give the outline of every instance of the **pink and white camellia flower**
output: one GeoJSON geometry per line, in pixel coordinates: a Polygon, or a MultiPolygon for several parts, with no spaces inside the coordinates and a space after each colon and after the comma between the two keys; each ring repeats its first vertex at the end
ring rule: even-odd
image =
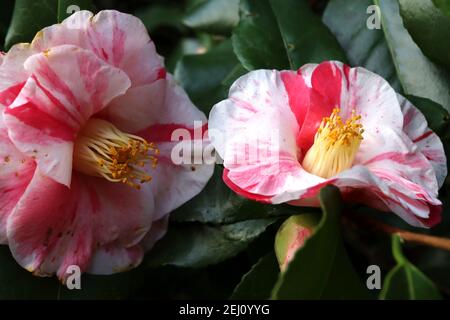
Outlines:
{"type": "Polygon", "coordinates": [[[225,168],[223,177],[226,184],[237,193],[248,198],[273,204],[286,203],[302,206],[316,206],[318,191],[325,185],[332,184],[338,187],[347,201],[362,203],[384,211],[392,211],[414,226],[431,227],[440,221],[441,203],[437,198],[439,189],[447,174],[446,159],[440,139],[428,127],[424,116],[405,98],[397,94],[383,78],[363,68],[351,68],[339,62],[326,62],[319,64],[307,64],[297,71],[279,71],[261,70],[253,71],[237,80],[230,89],[229,98],[214,106],[209,118],[209,133],[217,152],[223,159],[225,168]]]}
{"type": "Polygon", "coordinates": [[[18,44],[2,57],[0,68],[0,242],[9,246],[18,264],[40,276],[56,274],[64,280],[68,266],[77,265],[84,271],[96,274],[108,274],[122,271],[139,265],[143,256],[167,230],[168,213],[200,192],[212,174],[212,165],[175,165],[171,160],[171,149],[177,143],[171,141],[171,133],[177,129],[194,130],[194,121],[200,122],[200,131],[206,126],[206,117],[190,101],[186,94],[165,71],[162,60],[141,21],[130,15],[114,11],[103,11],[94,16],[90,11],[80,11],[60,24],[48,27],[38,33],[31,44],[18,44]]]}

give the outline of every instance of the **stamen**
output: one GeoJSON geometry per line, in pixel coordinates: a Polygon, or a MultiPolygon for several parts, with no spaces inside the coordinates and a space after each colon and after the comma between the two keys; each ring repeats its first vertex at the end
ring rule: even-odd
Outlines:
{"type": "Polygon", "coordinates": [[[344,123],[340,115],[340,109],[335,107],[330,117],[324,117],[316,134],[313,146],[309,149],[304,158],[302,165],[308,172],[325,178],[329,178],[351,167],[363,137],[362,135],[364,131],[360,122],[361,116],[356,114],[354,109],[350,118],[344,123]]]}
{"type": "Polygon", "coordinates": [[[153,169],[157,166],[159,151],[154,143],[150,143],[141,137],[125,133],[121,131],[108,121],[97,119],[90,119],[79,135],[75,144],[74,151],[74,168],[79,171],[88,175],[102,177],[112,182],[120,182],[137,189],[141,188],[140,184],[150,182],[152,178],[144,169],[149,163],[153,169]]]}

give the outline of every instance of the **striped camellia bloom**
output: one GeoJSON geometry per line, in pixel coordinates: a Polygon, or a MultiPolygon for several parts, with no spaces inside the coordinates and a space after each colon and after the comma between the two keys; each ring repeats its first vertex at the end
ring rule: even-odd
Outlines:
{"type": "Polygon", "coordinates": [[[39,32],[31,43],[14,45],[0,60],[0,243],[9,245],[13,255],[20,265],[39,276],[56,274],[64,280],[68,266],[77,265],[84,271],[97,274],[106,274],[123,271],[138,265],[146,252],[167,230],[168,213],[200,192],[212,174],[213,167],[204,165],[175,165],[171,158],[171,150],[175,143],[170,140],[174,129],[184,129],[191,133],[197,120],[201,131],[206,124],[206,117],[190,101],[185,93],[165,70],[162,61],[142,22],[133,16],[115,11],[103,11],[94,16],[90,11],[80,11],[60,24],[48,27],[39,32]]]}
{"type": "Polygon", "coordinates": [[[333,184],[340,189],[345,201],[365,204],[384,211],[392,211],[414,226],[431,227],[440,221],[441,203],[437,198],[439,188],[443,183],[447,173],[446,159],[440,139],[428,127],[424,116],[405,98],[397,94],[383,78],[363,68],[351,68],[339,62],[330,61],[319,64],[308,64],[296,71],[255,70],[238,79],[230,89],[229,98],[215,105],[210,115],[209,123],[210,137],[218,153],[223,159],[225,168],[223,177],[226,184],[237,193],[251,199],[273,204],[286,203],[301,206],[316,206],[318,192],[324,185],[333,184]]]}

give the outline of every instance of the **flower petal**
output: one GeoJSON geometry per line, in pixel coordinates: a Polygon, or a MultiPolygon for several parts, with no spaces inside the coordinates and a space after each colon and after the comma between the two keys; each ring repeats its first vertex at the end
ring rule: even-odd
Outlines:
{"type": "Polygon", "coordinates": [[[215,105],[210,114],[209,128],[210,136],[217,151],[224,160],[224,165],[227,170],[226,177],[230,185],[234,185],[248,193],[263,196],[270,196],[281,194],[298,186],[304,179],[318,182],[323,180],[304,171],[298,161],[299,156],[296,141],[296,137],[299,130],[299,124],[289,104],[290,99],[285,89],[283,78],[278,71],[259,70],[251,72],[237,80],[231,88],[229,98],[215,105]]]}
{"type": "Polygon", "coordinates": [[[204,161],[203,154],[208,141],[202,141],[202,131],[205,126],[200,126],[196,129],[185,128],[172,125],[161,125],[157,126],[152,126],[138,134],[149,141],[156,141],[159,152],[158,159],[158,164],[154,170],[150,169],[147,173],[153,178],[150,184],[155,200],[155,215],[154,219],[158,220],[198,194],[205,186],[213,174],[214,166],[212,162],[208,163],[204,161]],[[180,130],[186,133],[183,137],[181,141],[170,141],[171,134],[160,136],[164,132],[172,132],[176,130],[180,130]],[[188,156],[185,158],[180,157],[176,152],[180,147],[188,156]],[[197,138],[194,132],[200,132],[197,138]],[[154,138],[165,138],[163,139],[156,139],[154,138]]]}
{"type": "Polygon", "coordinates": [[[80,11],[75,13],[61,23],[44,29],[38,34],[32,44],[36,50],[43,51],[53,47],[65,44],[72,44],[94,52],[100,58],[112,65],[124,71],[130,77],[133,87],[152,83],[158,79],[163,68],[163,60],[156,52],[155,45],[151,40],[145,27],[139,19],[131,15],[112,10],[104,10],[95,15],[88,11],[80,11]]]}
{"type": "MultiPolygon", "coordinates": [[[[81,175],[74,175],[70,189],[43,175],[37,170],[30,184],[8,219],[7,233],[11,251],[18,262],[25,268],[39,275],[50,275],[57,272],[59,278],[64,280],[68,266],[77,264],[83,271],[91,266],[91,257],[99,251],[109,248],[114,251],[126,250],[138,244],[147,233],[150,228],[153,217],[153,203],[150,187],[139,191],[122,184],[106,182],[102,179],[88,177],[81,175]]],[[[110,259],[115,259],[114,254],[110,259]]]]}
{"type": "Polygon", "coordinates": [[[3,61],[0,66],[0,106],[7,106],[12,103],[19,93],[21,88],[29,76],[29,72],[24,67],[24,62],[32,55],[36,52],[31,48],[29,44],[17,44],[11,48],[7,54],[2,57],[3,61]]]}
{"type": "Polygon", "coordinates": [[[400,95],[398,95],[398,99],[401,106],[404,119],[403,130],[426,158],[432,164],[438,183],[438,187],[442,186],[447,175],[447,162],[446,157],[442,143],[437,135],[429,128],[426,120],[422,113],[406,99],[400,95]]]}
{"type": "Polygon", "coordinates": [[[71,46],[60,46],[53,49],[49,52],[35,55],[29,58],[25,64],[26,69],[32,74],[13,103],[4,110],[4,120],[9,132],[11,139],[20,151],[29,156],[35,158],[42,173],[47,175],[59,182],[69,186],[71,176],[73,143],[78,131],[90,116],[104,108],[112,99],[124,93],[128,88],[130,84],[128,77],[121,71],[107,65],[90,52],[71,46]]]}
{"type": "Polygon", "coordinates": [[[318,206],[318,195],[322,187],[331,184],[338,187],[342,193],[345,200],[368,205],[382,211],[391,211],[398,215],[407,222],[414,226],[427,228],[436,225],[440,220],[440,212],[441,202],[436,198],[429,195],[427,191],[423,187],[385,170],[369,170],[366,166],[356,165],[350,169],[342,172],[338,175],[332,178],[317,184],[304,183],[295,191],[288,194],[274,196],[271,200],[272,203],[276,203],[288,202],[292,205],[305,206],[318,206]]]}
{"type": "Polygon", "coordinates": [[[115,99],[112,102],[102,113],[105,118],[113,123],[123,131],[135,133],[147,129],[152,126],[167,124],[177,127],[193,128],[196,121],[205,124],[207,120],[203,112],[197,109],[190,100],[185,91],[178,85],[170,74],[167,74],[165,79],[161,79],[151,84],[135,87],[128,90],[126,94],[115,99]]]}
{"type": "Polygon", "coordinates": [[[0,244],[7,244],[6,226],[7,220],[12,210],[24,192],[33,175],[35,168],[35,164],[33,160],[20,153],[11,142],[6,129],[0,127],[0,203],[2,204],[0,210],[0,244]]]}
{"type": "Polygon", "coordinates": [[[102,275],[107,275],[127,271],[136,267],[141,263],[144,255],[144,251],[141,245],[137,245],[129,247],[106,246],[98,249],[93,256],[90,264],[87,270],[88,273],[102,275]]]}
{"type": "Polygon", "coordinates": [[[151,228],[147,234],[143,239],[141,242],[141,244],[145,250],[146,251],[150,251],[148,250],[152,249],[156,242],[160,240],[166,233],[168,228],[169,219],[169,215],[164,216],[158,220],[154,221],[151,227],[151,228]]]}

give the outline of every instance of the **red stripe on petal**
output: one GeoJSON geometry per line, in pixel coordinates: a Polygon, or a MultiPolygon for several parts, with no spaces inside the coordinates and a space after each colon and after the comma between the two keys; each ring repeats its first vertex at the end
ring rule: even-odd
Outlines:
{"type": "Polygon", "coordinates": [[[8,106],[14,101],[21,91],[25,84],[25,82],[22,82],[7,89],[1,92],[0,93],[0,104],[5,105],[3,106],[8,106]]]}
{"type": "MultiPolygon", "coordinates": [[[[347,90],[351,89],[350,88],[350,72],[351,68],[348,65],[344,64],[343,67],[344,76],[345,76],[347,84],[347,90]]],[[[355,75],[356,77],[356,72],[355,75]]]]}
{"type": "Polygon", "coordinates": [[[46,113],[40,110],[33,103],[29,102],[25,104],[14,108],[6,108],[5,113],[10,115],[16,118],[23,123],[28,126],[41,130],[45,134],[52,137],[67,141],[74,141],[76,136],[76,131],[72,128],[63,123],[46,113]]]}
{"type": "Polygon", "coordinates": [[[44,79],[50,83],[52,90],[60,93],[65,96],[66,99],[78,110],[82,109],[81,108],[78,101],[69,87],[59,77],[50,67],[43,57],[39,57],[39,66],[36,71],[38,73],[39,77],[44,79]]]}
{"type": "Polygon", "coordinates": [[[341,106],[340,105],[342,86],[342,73],[339,67],[331,62],[324,62],[315,68],[311,76],[312,89],[310,92],[310,101],[309,108],[297,138],[297,143],[304,153],[311,147],[314,141],[314,137],[318,129],[323,118],[329,116],[332,112],[333,108],[341,106]]]}
{"type": "Polygon", "coordinates": [[[318,65],[312,74],[311,79],[312,86],[314,90],[323,96],[325,102],[332,108],[340,105],[342,86],[342,74],[340,68],[332,62],[325,62],[318,65]]]}
{"type": "Polygon", "coordinates": [[[166,69],[164,68],[162,68],[158,70],[157,76],[157,80],[166,79],[167,73],[166,69]]]}
{"type": "Polygon", "coordinates": [[[303,124],[309,107],[310,101],[310,89],[306,84],[300,70],[296,73],[288,71],[281,72],[281,78],[284,84],[286,90],[288,94],[290,107],[295,116],[300,128],[303,124]]]}
{"type": "Polygon", "coordinates": [[[33,75],[32,77],[34,80],[36,84],[45,94],[48,98],[59,111],[61,111],[76,123],[80,124],[81,126],[80,120],[79,120],[72,114],[69,111],[52,93],[43,86],[41,84],[35,76],[33,75]]]}
{"type": "Polygon", "coordinates": [[[416,143],[427,138],[428,137],[434,133],[432,131],[428,131],[424,133],[420,136],[413,140],[414,143],[416,143]]]}

